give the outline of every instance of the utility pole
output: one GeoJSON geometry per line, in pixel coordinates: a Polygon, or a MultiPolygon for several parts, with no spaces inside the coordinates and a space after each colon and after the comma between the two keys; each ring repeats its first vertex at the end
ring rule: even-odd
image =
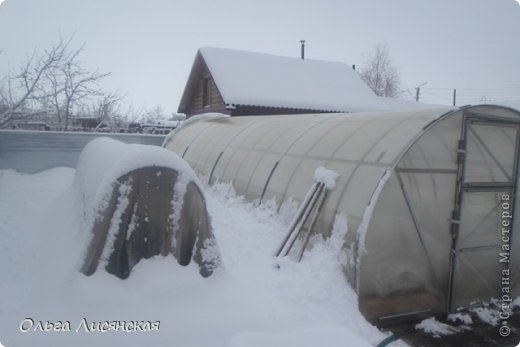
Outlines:
{"type": "Polygon", "coordinates": [[[456,106],[456,94],[457,90],[455,88],[453,91],[453,106],[456,106]]]}
{"type": "Polygon", "coordinates": [[[303,40],[300,40],[301,46],[301,59],[304,60],[305,56],[305,42],[307,41],[303,40]]]}
{"type": "Polygon", "coordinates": [[[426,85],[429,82],[426,82],[416,87],[416,96],[415,101],[417,102],[419,101],[420,93],[420,88],[426,85]]]}

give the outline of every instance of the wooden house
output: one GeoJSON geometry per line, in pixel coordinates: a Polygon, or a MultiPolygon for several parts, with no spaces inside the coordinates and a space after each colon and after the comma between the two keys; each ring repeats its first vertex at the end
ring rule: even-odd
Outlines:
{"type": "Polygon", "coordinates": [[[351,67],[344,63],[286,57],[250,52],[219,48],[203,47],[197,53],[178,109],[178,113],[185,113],[188,117],[202,113],[217,112],[233,116],[314,113],[363,111],[367,103],[371,103],[376,97],[372,91],[351,67]]]}

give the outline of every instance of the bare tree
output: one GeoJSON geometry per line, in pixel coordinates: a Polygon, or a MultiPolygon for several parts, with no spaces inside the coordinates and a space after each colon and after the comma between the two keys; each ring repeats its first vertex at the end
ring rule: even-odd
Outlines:
{"type": "Polygon", "coordinates": [[[401,86],[400,76],[396,67],[394,66],[387,47],[381,44],[377,44],[365,62],[360,70],[360,75],[367,84],[378,96],[391,97],[397,97],[402,93],[401,86]]]}
{"type": "Polygon", "coordinates": [[[119,107],[120,103],[123,99],[124,95],[119,92],[110,92],[103,95],[92,108],[90,115],[100,120],[96,129],[96,130],[103,124],[109,124],[113,129],[116,125],[121,127],[122,120],[122,116],[119,107]]]}
{"type": "Polygon", "coordinates": [[[102,97],[97,103],[96,107],[93,113],[95,116],[101,119],[108,119],[115,115],[120,113],[118,109],[119,103],[124,99],[124,95],[119,92],[108,92],[110,93],[105,93],[102,97]]]}
{"type": "Polygon", "coordinates": [[[110,105],[114,106],[122,97],[119,92],[115,93],[108,93],[101,90],[98,83],[111,73],[91,72],[81,67],[79,57],[84,48],[84,43],[79,49],[70,49],[72,37],[65,41],[60,39],[58,43],[49,49],[45,50],[41,56],[34,52],[20,71],[7,77],[7,88],[4,89],[0,100],[5,101],[8,107],[0,108],[0,128],[9,122],[15,114],[21,114],[25,116],[50,112],[57,118],[57,122],[63,130],[68,130],[75,108],[81,104],[101,102],[105,104],[105,108],[110,105]],[[12,87],[13,83],[17,85],[17,89],[12,87]]]}
{"type": "Polygon", "coordinates": [[[55,110],[59,122],[65,131],[68,128],[74,107],[79,101],[83,102],[94,97],[103,97],[105,93],[99,88],[98,82],[109,75],[111,73],[99,73],[96,69],[93,73],[82,68],[78,60],[79,55],[84,50],[84,45],[79,48],[69,53],[65,56],[59,68],[46,71],[44,75],[46,83],[42,83],[42,94],[47,96],[48,102],[55,110]]]}
{"type": "Polygon", "coordinates": [[[143,117],[144,122],[149,123],[156,123],[166,119],[167,118],[162,107],[158,106],[148,111],[147,110],[143,117]]]}
{"type": "Polygon", "coordinates": [[[2,115],[8,108],[9,100],[8,95],[5,88],[0,84],[0,115],[2,115]]]}
{"type": "Polygon", "coordinates": [[[70,40],[65,42],[61,39],[59,43],[49,49],[45,50],[42,56],[38,56],[35,50],[22,68],[13,76],[7,76],[7,85],[8,103],[7,107],[0,115],[0,128],[8,122],[9,122],[15,112],[19,109],[25,106],[28,102],[40,99],[43,96],[38,94],[44,75],[48,72],[59,68],[66,54],[70,40]],[[18,82],[21,91],[17,95],[13,92],[12,83],[14,81],[18,82]]]}
{"type": "Polygon", "coordinates": [[[126,123],[134,123],[139,122],[143,120],[143,114],[145,113],[144,108],[144,106],[139,106],[141,107],[136,108],[132,102],[128,107],[126,111],[122,116],[123,121],[126,123]]]}

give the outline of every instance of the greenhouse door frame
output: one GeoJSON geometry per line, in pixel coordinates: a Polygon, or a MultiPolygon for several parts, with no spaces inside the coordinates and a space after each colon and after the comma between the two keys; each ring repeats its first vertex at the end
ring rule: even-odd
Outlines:
{"type": "MultiPolygon", "coordinates": [[[[497,117],[466,112],[463,117],[461,133],[457,151],[457,178],[455,194],[455,206],[453,211],[451,228],[452,244],[450,253],[447,304],[447,313],[454,312],[461,308],[470,307],[474,301],[470,299],[461,305],[460,294],[471,293],[472,288],[478,288],[475,290],[486,290],[478,287],[479,283],[474,281],[470,283],[464,282],[467,278],[472,265],[478,268],[478,262],[484,259],[491,262],[496,262],[497,272],[509,267],[509,262],[499,263],[499,254],[502,244],[473,245],[470,248],[471,241],[464,245],[464,235],[467,241],[474,231],[490,220],[496,223],[496,232],[500,241],[502,231],[501,227],[503,217],[499,217],[496,221],[492,216],[500,216],[501,200],[497,200],[493,208],[470,232],[465,231],[471,223],[464,213],[465,203],[470,204],[478,194],[485,195],[493,192],[497,198],[500,193],[507,193],[511,196],[509,211],[512,216],[510,220],[509,249],[511,248],[511,239],[514,228],[514,219],[520,144],[520,122],[513,119],[497,117]],[[483,129],[487,126],[504,129],[504,135],[507,130],[515,129],[515,138],[512,144],[514,148],[513,157],[509,158],[512,162],[512,167],[509,175],[506,168],[501,165],[503,158],[497,158],[477,133],[476,127],[483,129]],[[477,179],[473,182],[466,171],[471,170],[468,158],[471,154],[472,149],[477,153],[477,142],[481,149],[481,154],[483,153],[495,163],[496,167],[505,177],[505,181],[495,182],[477,179]],[[467,254],[480,260],[473,262],[463,259],[467,254]],[[484,257],[491,252],[496,252],[496,259],[488,259],[484,257]],[[473,145],[468,142],[469,136],[473,136],[473,145]]],[[[501,298],[500,283],[496,283],[497,289],[496,295],[489,293],[497,298],[501,298]]],[[[485,295],[490,291],[489,286],[485,295]]],[[[487,263],[491,267],[495,266],[487,263]]]]}

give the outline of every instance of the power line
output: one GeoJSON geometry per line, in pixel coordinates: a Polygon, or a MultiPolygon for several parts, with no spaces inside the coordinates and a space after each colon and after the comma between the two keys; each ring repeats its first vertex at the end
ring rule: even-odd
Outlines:
{"type": "Polygon", "coordinates": [[[433,90],[452,90],[454,89],[466,91],[473,91],[494,90],[520,90],[520,86],[515,86],[513,87],[496,87],[476,88],[458,88],[438,87],[425,87],[422,89],[433,90]]]}
{"type": "Polygon", "coordinates": [[[445,88],[425,87],[421,84],[416,90],[415,100],[428,103],[449,104],[456,106],[456,104],[467,104],[487,102],[520,101],[520,87],[509,87],[477,88],[465,88],[459,89],[445,88]]]}

